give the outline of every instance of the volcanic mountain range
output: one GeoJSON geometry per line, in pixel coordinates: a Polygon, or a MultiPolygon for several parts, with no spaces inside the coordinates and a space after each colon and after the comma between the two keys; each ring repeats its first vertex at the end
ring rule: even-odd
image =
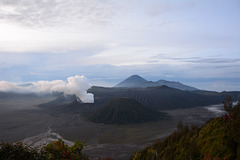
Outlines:
{"type": "Polygon", "coordinates": [[[222,102],[226,95],[231,95],[235,100],[240,93],[240,92],[215,92],[198,90],[192,87],[176,82],[166,82],[165,84],[175,85],[175,87],[182,88],[182,90],[174,88],[164,85],[148,87],[144,87],[140,84],[153,84],[155,85],[159,82],[153,82],[147,81],[137,75],[133,75],[128,78],[114,87],[110,88],[93,86],[88,91],[89,93],[93,93],[95,101],[94,103],[79,103],[74,96],[70,97],[62,96],[53,101],[39,105],[42,109],[56,113],[71,112],[82,114],[87,120],[98,123],[113,124],[126,124],[146,122],[160,120],[163,114],[158,111],[173,109],[197,107],[223,103],[222,102]]]}
{"type": "Polygon", "coordinates": [[[169,87],[178,89],[183,90],[187,90],[192,91],[197,90],[199,89],[180,83],[181,82],[168,81],[164,80],[160,80],[155,82],[151,81],[147,81],[147,80],[143,78],[138,75],[133,75],[129,77],[115,86],[115,87],[120,88],[118,87],[127,88],[138,88],[155,87],[165,85],[169,87]]]}

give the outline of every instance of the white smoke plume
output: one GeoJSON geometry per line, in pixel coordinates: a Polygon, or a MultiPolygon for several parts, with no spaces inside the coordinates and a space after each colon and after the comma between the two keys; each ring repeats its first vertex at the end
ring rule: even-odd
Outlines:
{"type": "Polygon", "coordinates": [[[5,92],[25,93],[48,93],[61,92],[65,94],[66,95],[76,95],[76,97],[80,99],[83,103],[94,103],[94,95],[91,93],[87,93],[87,90],[91,87],[89,83],[88,84],[88,79],[84,76],[80,76],[76,75],[75,77],[68,77],[66,82],[62,80],[46,81],[42,81],[32,82],[32,85],[25,86],[8,82],[4,81],[0,81],[0,91],[5,92]]]}

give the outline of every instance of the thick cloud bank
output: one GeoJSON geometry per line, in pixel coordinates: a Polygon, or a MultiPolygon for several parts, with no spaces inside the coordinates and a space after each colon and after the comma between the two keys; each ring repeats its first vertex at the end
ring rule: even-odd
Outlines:
{"type": "Polygon", "coordinates": [[[80,99],[83,103],[93,103],[94,101],[94,95],[91,93],[87,93],[87,90],[91,87],[88,82],[88,79],[84,76],[80,76],[76,75],[75,77],[68,77],[66,82],[62,80],[46,81],[41,81],[33,82],[31,83],[33,84],[24,86],[25,85],[19,85],[12,83],[11,83],[4,81],[0,81],[0,91],[5,92],[25,93],[48,93],[61,92],[65,94],[66,95],[76,95],[76,97],[80,99]]]}

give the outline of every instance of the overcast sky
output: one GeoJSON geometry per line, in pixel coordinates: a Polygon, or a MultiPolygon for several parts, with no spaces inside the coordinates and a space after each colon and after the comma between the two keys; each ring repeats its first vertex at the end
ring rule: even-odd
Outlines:
{"type": "Polygon", "coordinates": [[[0,0],[0,81],[21,82],[44,80],[66,79],[67,76],[84,75],[95,85],[113,86],[122,80],[133,74],[138,74],[148,80],[157,80],[162,79],[181,82],[201,89],[221,91],[226,90],[240,90],[240,0],[234,0],[120,0],[0,0]]]}

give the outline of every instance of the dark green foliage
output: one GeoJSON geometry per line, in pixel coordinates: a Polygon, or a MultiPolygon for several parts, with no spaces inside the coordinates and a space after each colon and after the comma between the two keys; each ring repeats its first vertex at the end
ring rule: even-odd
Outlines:
{"type": "Polygon", "coordinates": [[[98,160],[115,160],[109,156],[108,156],[104,158],[100,158],[99,156],[98,160]]]}
{"type": "Polygon", "coordinates": [[[231,117],[229,123],[230,128],[229,131],[230,129],[230,134],[234,139],[237,143],[240,143],[240,102],[238,102],[238,104],[233,108],[231,117]]]}
{"type": "Polygon", "coordinates": [[[231,111],[228,122],[221,117],[209,120],[205,125],[200,128],[196,126],[191,126],[191,128],[182,124],[182,122],[178,123],[177,130],[166,138],[162,140],[156,142],[151,146],[148,147],[141,151],[135,152],[134,156],[130,159],[137,160],[161,160],[184,160],[189,159],[196,160],[200,159],[211,160],[221,160],[240,159],[240,103],[238,103],[231,111]],[[152,155],[150,151],[154,151],[154,157],[152,155]]]}
{"type": "Polygon", "coordinates": [[[27,146],[21,142],[13,143],[5,143],[1,142],[0,145],[0,159],[3,160],[65,160],[69,159],[74,160],[88,160],[88,156],[82,153],[82,150],[85,145],[85,143],[80,143],[77,141],[74,142],[76,143],[72,146],[65,145],[63,141],[60,138],[58,141],[54,141],[50,142],[47,146],[43,147],[41,150],[36,148],[32,148],[28,146],[27,146]]]}
{"type": "Polygon", "coordinates": [[[233,138],[237,145],[237,156],[240,160],[240,100],[237,105],[232,109],[231,113],[232,113],[229,123],[229,132],[228,130],[229,136],[233,138]]]}
{"type": "Polygon", "coordinates": [[[197,142],[199,150],[202,155],[206,153],[212,155],[215,157],[222,159],[226,156],[227,159],[234,159],[236,153],[235,152],[236,144],[232,137],[228,134],[229,129],[226,127],[226,123],[221,116],[218,118],[214,119],[202,127],[202,128],[198,134],[199,134],[196,142],[197,142]]]}
{"type": "Polygon", "coordinates": [[[39,154],[36,148],[32,148],[26,145],[21,142],[13,143],[7,143],[1,142],[0,145],[0,159],[3,160],[26,160],[24,159],[31,160],[41,160],[43,158],[41,154],[39,154]]]}
{"type": "Polygon", "coordinates": [[[223,102],[224,106],[224,108],[226,111],[230,113],[232,109],[233,101],[233,97],[232,99],[231,95],[227,95],[224,100],[223,102]]]}
{"type": "Polygon", "coordinates": [[[88,120],[96,123],[115,124],[130,124],[148,122],[159,120],[165,118],[166,116],[165,114],[152,110],[144,106],[136,101],[132,99],[124,98],[116,98],[111,101],[95,112],[86,117],[88,120]]]}
{"type": "Polygon", "coordinates": [[[177,130],[169,136],[163,140],[158,141],[153,144],[152,146],[148,147],[141,152],[139,152],[135,153],[135,157],[132,159],[136,160],[139,159],[144,160],[148,160],[149,158],[149,153],[151,156],[154,150],[154,155],[150,159],[154,160],[159,159],[165,159],[169,160],[176,159],[184,159],[182,160],[188,159],[192,159],[196,160],[200,157],[196,142],[195,143],[196,135],[197,131],[198,133],[198,128],[194,126],[190,127],[193,128],[190,130],[188,126],[184,125],[180,122],[177,130]]]}
{"type": "Polygon", "coordinates": [[[44,157],[47,160],[59,160],[63,159],[82,160],[88,160],[88,156],[82,153],[82,150],[85,145],[85,143],[80,143],[77,141],[76,140],[74,145],[70,147],[70,146],[64,144],[64,143],[60,138],[58,141],[54,141],[48,144],[47,146],[43,148],[41,153],[44,157]]]}

